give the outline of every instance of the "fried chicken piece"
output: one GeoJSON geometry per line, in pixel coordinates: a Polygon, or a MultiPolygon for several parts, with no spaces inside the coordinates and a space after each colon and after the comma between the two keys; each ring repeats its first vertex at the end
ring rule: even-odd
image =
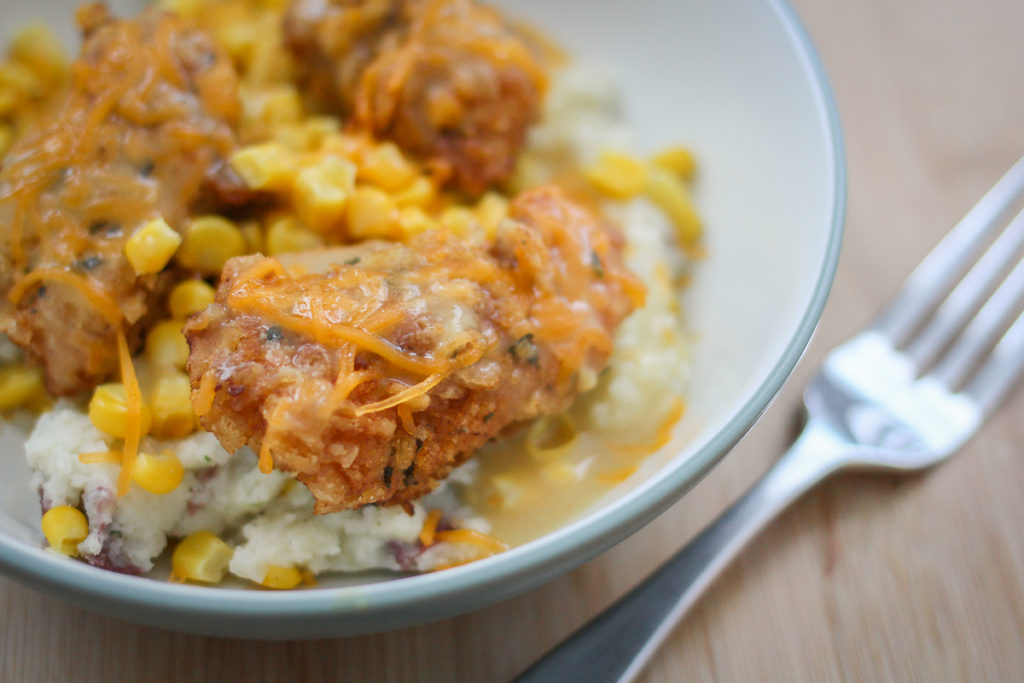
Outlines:
{"type": "Polygon", "coordinates": [[[260,452],[260,468],[290,471],[314,493],[318,514],[372,504],[404,504],[430,491],[477,448],[517,422],[566,410],[578,393],[592,387],[611,354],[613,329],[643,298],[643,288],[622,263],[619,232],[551,187],[518,196],[491,247],[474,246],[440,232],[424,233],[408,245],[379,242],[297,255],[282,261],[256,256],[241,257],[228,262],[215,303],[186,322],[194,407],[202,422],[230,452],[246,444],[260,452]]]}
{"type": "Polygon", "coordinates": [[[472,0],[292,0],[284,28],[310,90],[351,118],[354,125],[375,135],[393,140],[406,151],[424,159],[441,180],[472,195],[504,181],[512,172],[529,125],[537,119],[546,79],[535,51],[492,9],[481,6],[472,0]]]}
{"type": "Polygon", "coordinates": [[[70,92],[48,117],[38,122],[15,144],[0,166],[0,328],[45,370],[48,391],[61,395],[76,395],[109,377],[117,368],[116,334],[124,327],[136,343],[151,308],[168,279],[167,274],[137,276],[124,255],[124,244],[137,228],[160,216],[176,229],[183,228],[190,208],[210,208],[247,200],[249,195],[224,161],[236,146],[232,127],[239,116],[238,81],[230,61],[207,36],[172,15],[149,10],[133,21],[113,20],[99,4],[78,12],[85,39],[80,58],[73,65],[70,92]]]}

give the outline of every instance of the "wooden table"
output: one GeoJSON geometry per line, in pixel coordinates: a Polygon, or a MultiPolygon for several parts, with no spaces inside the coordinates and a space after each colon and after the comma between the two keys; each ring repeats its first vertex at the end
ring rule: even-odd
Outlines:
{"type": "MultiPolygon", "coordinates": [[[[796,5],[831,75],[845,130],[849,167],[849,205],[846,242],[834,288],[818,333],[797,372],[763,420],[711,475],[661,518],[591,563],[530,593],[479,612],[431,625],[381,635],[332,641],[261,643],[195,637],[139,627],[75,609],[5,579],[0,580],[0,680],[153,681],[183,680],[507,680],[641,578],[711,519],[761,473],[790,441],[801,387],[826,350],[859,328],[898,286],[904,274],[1024,150],[1024,4],[1020,0],[932,1],[924,0],[797,0],[796,5]]],[[[819,488],[796,505],[749,548],[674,633],[646,673],[644,681],[851,680],[1019,680],[1024,674],[1024,420],[1024,392],[1020,392],[957,458],[926,476],[906,479],[848,475],[819,488]]]]}

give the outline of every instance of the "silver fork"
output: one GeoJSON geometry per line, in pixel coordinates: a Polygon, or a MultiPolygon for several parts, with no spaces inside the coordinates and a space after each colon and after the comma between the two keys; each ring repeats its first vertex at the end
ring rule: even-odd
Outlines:
{"type": "Polygon", "coordinates": [[[831,474],[852,468],[908,473],[938,464],[959,449],[1010,391],[1024,368],[1024,314],[1017,313],[1024,302],[1024,210],[993,239],[1024,192],[1024,157],[980,201],[911,274],[898,295],[872,326],[832,351],[803,394],[808,417],[804,431],[770,471],[707,528],[638,586],[548,653],[516,680],[523,681],[632,681],[685,613],[749,540],[798,497],[831,474]]]}

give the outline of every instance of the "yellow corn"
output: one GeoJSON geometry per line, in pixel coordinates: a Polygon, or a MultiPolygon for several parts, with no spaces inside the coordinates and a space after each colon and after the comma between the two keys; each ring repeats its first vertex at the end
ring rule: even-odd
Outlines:
{"type": "Polygon", "coordinates": [[[275,125],[272,131],[272,138],[279,143],[288,148],[300,152],[305,152],[317,150],[328,136],[336,134],[338,130],[337,120],[329,117],[314,117],[302,122],[292,123],[284,123],[275,125]]]}
{"type": "Polygon", "coordinates": [[[408,187],[397,193],[393,194],[393,198],[396,205],[400,207],[416,206],[421,207],[425,207],[434,201],[437,194],[437,190],[433,182],[429,178],[422,176],[418,176],[408,187]]]}
{"type": "Polygon", "coordinates": [[[0,63],[0,87],[10,88],[22,98],[33,98],[41,96],[45,91],[43,84],[33,71],[26,65],[10,61],[0,63]]]}
{"type": "Polygon", "coordinates": [[[475,208],[477,217],[489,238],[493,238],[496,234],[499,223],[507,217],[509,204],[508,199],[497,193],[493,192],[487,192],[480,200],[475,208]]]}
{"type": "Polygon", "coordinates": [[[338,227],[344,218],[347,201],[355,186],[356,166],[351,162],[336,156],[328,155],[315,164],[302,169],[296,176],[293,193],[297,213],[303,223],[318,232],[326,232],[338,227]]]}
{"type": "Polygon", "coordinates": [[[75,557],[79,555],[77,546],[88,536],[88,522],[85,516],[79,509],[66,505],[51,508],[42,516],[41,529],[50,547],[68,556],[75,557]]]}
{"type": "Polygon", "coordinates": [[[230,162],[232,167],[252,189],[283,191],[289,188],[297,170],[297,164],[294,155],[282,145],[278,143],[267,143],[246,147],[235,153],[230,162]]]}
{"type": "Polygon", "coordinates": [[[631,157],[617,152],[606,151],[601,153],[595,164],[583,169],[583,175],[598,191],[610,197],[618,199],[629,199],[644,191],[647,172],[645,166],[631,157]]]}
{"type": "Polygon", "coordinates": [[[517,193],[539,186],[548,181],[550,174],[548,164],[534,153],[525,152],[520,155],[509,183],[510,188],[517,193]]]}
{"type": "Polygon", "coordinates": [[[655,166],[662,168],[669,171],[686,180],[690,180],[695,175],[696,169],[696,162],[690,151],[682,147],[669,147],[652,158],[651,163],[655,166]]]}
{"type": "Polygon", "coordinates": [[[163,439],[178,439],[189,435],[195,430],[196,420],[191,403],[191,389],[189,377],[183,372],[178,371],[159,375],[154,382],[149,397],[149,403],[152,416],[151,432],[155,437],[163,439]]]}
{"type": "Polygon", "coordinates": [[[182,242],[182,237],[161,218],[157,218],[148,222],[128,239],[124,246],[125,255],[137,274],[142,275],[157,273],[165,267],[182,242]]]}
{"type": "Polygon", "coordinates": [[[7,116],[13,113],[21,100],[17,92],[12,88],[5,86],[0,86],[0,116],[7,116]]]}
{"type": "Polygon", "coordinates": [[[183,319],[206,308],[214,301],[215,291],[206,281],[196,279],[184,281],[178,284],[172,289],[168,298],[168,305],[171,314],[174,318],[183,319]]]}
{"type": "Polygon", "coordinates": [[[147,335],[145,343],[145,354],[151,365],[159,371],[166,369],[183,369],[188,362],[189,346],[182,332],[183,322],[179,320],[165,320],[154,325],[147,335]]]}
{"type": "Polygon", "coordinates": [[[274,14],[264,13],[253,23],[260,38],[253,46],[244,75],[246,82],[262,86],[272,84],[286,82],[291,76],[291,62],[285,52],[277,30],[280,18],[274,14]]]}
{"type": "Polygon", "coordinates": [[[301,226],[294,217],[285,215],[272,220],[268,226],[266,233],[266,251],[271,257],[284,253],[313,249],[322,245],[323,241],[318,234],[301,226]]]}
{"type": "Polygon", "coordinates": [[[203,4],[203,0],[159,0],[158,4],[162,9],[173,12],[183,17],[187,17],[192,18],[197,16],[202,8],[203,4]]]}
{"type": "Polygon", "coordinates": [[[185,267],[197,270],[204,275],[219,275],[228,259],[246,254],[246,241],[240,230],[231,220],[215,215],[208,215],[193,219],[185,232],[184,240],[177,254],[177,261],[185,267]]]}
{"type": "MultiPolygon", "coordinates": [[[[97,386],[89,403],[89,417],[95,427],[106,433],[119,438],[124,438],[126,433],[127,399],[124,385],[120,383],[109,383],[97,386]]],[[[151,423],[151,415],[149,407],[143,402],[141,412],[142,435],[148,433],[151,423]]]]}
{"type": "Polygon", "coordinates": [[[454,205],[444,209],[439,218],[439,222],[449,229],[455,235],[467,241],[475,243],[482,241],[486,235],[483,227],[475,214],[471,209],[461,206],[454,205]]]}
{"type": "Polygon", "coordinates": [[[45,396],[42,379],[42,374],[38,369],[17,365],[10,365],[0,369],[0,411],[7,411],[30,404],[45,396]]]}
{"type": "Polygon", "coordinates": [[[249,63],[255,44],[259,38],[251,22],[234,20],[222,23],[215,28],[215,36],[219,45],[230,55],[235,63],[249,63]]]}
{"type": "Polygon", "coordinates": [[[146,491],[158,495],[163,495],[176,489],[183,479],[184,469],[180,461],[175,454],[169,451],[158,454],[142,452],[138,453],[132,471],[132,480],[146,491]]]}
{"type": "Polygon", "coordinates": [[[13,128],[10,124],[0,123],[0,160],[5,155],[12,145],[14,138],[14,132],[13,128]]]}
{"type": "Polygon", "coordinates": [[[246,116],[251,120],[255,120],[267,130],[272,130],[275,126],[299,122],[303,114],[303,108],[301,99],[296,89],[290,85],[279,85],[269,88],[260,88],[249,97],[243,99],[247,109],[246,116]]]}
{"type": "Polygon", "coordinates": [[[414,236],[436,227],[436,222],[427,215],[421,208],[414,206],[410,206],[400,210],[398,217],[397,224],[403,240],[407,240],[414,236]]]}
{"type": "Polygon", "coordinates": [[[388,142],[377,145],[364,154],[359,167],[359,180],[367,182],[389,192],[397,192],[409,186],[417,176],[417,172],[414,166],[406,160],[402,153],[396,145],[388,142]]]}
{"type": "Polygon", "coordinates": [[[349,236],[355,239],[384,238],[393,237],[395,232],[397,215],[396,207],[391,197],[380,189],[369,187],[359,187],[349,199],[347,207],[347,223],[349,236]]]}
{"type": "Polygon", "coordinates": [[[289,589],[294,588],[302,582],[302,574],[300,570],[294,567],[287,567],[271,565],[267,569],[265,576],[261,583],[262,586],[274,589],[289,589]]]}
{"type": "Polygon", "coordinates": [[[247,221],[238,226],[245,240],[247,253],[258,253],[264,250],[265,243],[263,229],[257,221],[247,221]]]}
{"type": "Polygon", "coordinates": [[[9,54],[13,60],[26,66],[41,80],[52,86],[63,82],[69,74],[69,63],[67,55],[61,42],[49,27],[43,23],[35,23],[24,28],[15,35],[9,46],[9,54]]]}
{"type": "Polygon", "coordinates": [[[231,547],[217,536],[208,531],[199,531],[189,535],[178,544],[172,555],[172,577],[181,580],[189,580],[212,584],[216,584],[223,580],[233,553],[231,547]]]}
{"type": "Polygon", "coordinates": [[[680,244],[686,247],[695,246],[700,239],[702,231],[701,222],[692,202],[688,191],[683,181],[670,172],[658,167],[651,167],[647,181],[646,194],[669,218],[674,225],[680,244]]]}

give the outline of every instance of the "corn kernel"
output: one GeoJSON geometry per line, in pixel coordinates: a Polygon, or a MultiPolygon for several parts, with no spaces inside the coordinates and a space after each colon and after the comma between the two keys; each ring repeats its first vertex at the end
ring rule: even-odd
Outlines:
{"type": "Polygon", "coordinates": [[[45,396],[42,379],[42,373],[36,368],[31,368],[19,365],[10,365],[0,369],[0,411],[6,411],[28,405],[45,396]]]}
{"type": "Polygon", "coordinates": [[[262,586],[274,589],[292,589],[299,585],[302,581],[302,574],[300,570],[294,567],[288,567],[269,565],[265,576],[261,583],[262,586]]]}
{"type": "Polygon", "coordinates": [[[125,244],[124,251],[128,260],[138,275],[145,275],[157,273],[165,267],[182,242],[181,236],[167,224],[164,219],[159,218],[150,221],[132,235],[125,244]]]}
{"type": "Polygon", "coordinates": [[[419,207],[411,206],[400,210],[397,223],[403,240],[407,240],[414,236],[422,233],[436,227],[436,222],[432,219],[419,207]]]}
{"type": "Polygon", "coordinates": [[[188,362],[189,346],[182,332],[183,322],[179,320],[165,320],[154,325],[147,335],[145,343],[145,354],[153,368],[158,370],[171,369],[183,369],[188,362]]]}
{"type": "Polygon", "coordinates": [[[266,143],[243,148],[234,154],[230,162],[232,167],[252,189],[284,191],[289,188],[297,170],[296,158],[280,143],[266,143]]]}
{"type": "Polygon", "coordinates": [[[155,454],[143,452],[138,453],[131,475],[133,481],[146,491],[158,495],[169,493],[178,487],[183,479],[184,469],[180,461],[174,453],[167,451],[160,454],[155,454]]]}
{"type": "Polygon", "coordinates": [[[499,223],[507,217],[509,205],[508,199],[495,192],[487,192],[480,200],[475,208],[477,217],[490,240],[496,235],[499,223]]]}
{"type": "Polygon", "coordinates": [[[583,169],[583,175],[597,190],[606,195],[618,199],[629,199],[643,191],[647,175],[645,166],[631,157],[617,152],[606,151],[601,153],[595,164],[583,169]]]}
{"type": "Polygon", "coordinates": [[[702,233],[701,221],[694,207],[687,189],[683,182],[670,172],[654,166],[650,171],[645,192],[650,200],[662,210],[674,224],[679,241],[684,247],[697,245],[702,233]]]}
{"type": "Polygon", "coordinates": [[[193,219],[186,230],[183,243],[177,255],[178,262],[185,267],[194,269],[205,275],[219,275],[228,259],[246,254],[246,244],[244,236],[236,225],[227,219],[216,215],[208,215],[193,219]]]}
{"type": "Polygon", "coordinates": [[[168,298],[168,306],[171,314],[174,318],[183,319],[193,314],[203,310],[213,302],[215,297],[215,289],[204,281],[196,279],[183,281],[175,286],[171,291],[168,298]]]}
{"type": "Polygon", "coordinates": [[[12,145],[14,138],[14,131],[12,126],[8,124],[0,123],[0,160],[5,155],[12,145]]]}
{"type": "Polygon", "coordinates": [[[462,206],[449,206],[441,214],[438,220],[456,236],[468,242],[475,243],[482,242],[486,236],[485,231],[476,215],[472,210],[462,206]]]}
{"type": "Polygon", "coordinates": [[[279,126],[298,123],[303,113],[303,107],[298,92],[291,85],[281,85],[268,88],[264,87],[253,90],[246,88],[242,90],[243,116],[246,125],[265,135],[279,126]]]}
{"type": "Polygon", "coordinates": [[[314,249],[324,244],[321,237],[316,233],[301,226],[293,216],[281,216],[271,221],[266,232],[266,251],[271,257],[279,254],[314,249]]]}
{"type": "Polygon", "coordinates": [[[397,213],[395,205],[390,196],[377,188],[367,187],[359,187],[349,198],[347,209],[348,232],[349,236],[355,239],[386,238],[394,236],[396,225],[397,213]]]}
{"type": "Polygon", "coordinates": [[[422,207],[426,207],[436,199],[437,194],[437,190],[433,182],[428,177],[420,176],[415,179],[408,187],[397,193],[393,194],[393,199],[397,206],[402,207],[415,206],[422,207]]]}
{"type": "Polygon", "coordinates": [[[239,226],[245,240],[247,253],[261,253],[264,249],[265,243],[263,229],[257,221],[246,221],[239,226]]]}
{"type": "Polygon", "coordinates": [[[203,0],[159,0],[158,5],[163,9],[167,11],[173,12],[183,17],[193,18],[198,16],[203,4],[203,0]]]}
{"type": "Polygon", "coordinates": [[[12,88],[5,86],[0,86],[0,116],[7,116],[13,113],[21,99],[16,91],[12,88]]]}
{"type": "Polygon", "coordinates": [[[405,158],[397,146],[392,143],[382,143],[369,150],[364,154],[359,167],[359,179],[374,185],[388,192],[397,192],[407,187],[413,182],[417,175],[416,169],[405,158]]]}
{"type": "Polygon", "coordinates": [[[696,171],[696,163],[694,158],[690,151],[682,147],[669,147],[652,158],[651,163],[655,166],[664,169],[673,173],[685,180],[692,179],[696,171]]]}
{"type": "Polygon", "coordinates": [[[41,525],[42,531],[50,547],[66,555],[73,557],[79,556],[78,546],[88,535],[88,522],[86,517],[79,509],[66,505],[49,508],[42,516],[41,525]]]}
{"type": "Polygon", "coordinates": [[[254,22],[255,28],[260,38],[253,46],[244,75],[246,82],[258,85],[266,85],[285,82],[291,77],[291,63],[277,34],[277,23],[281,19],[272,13],[265,13],[254,22]]]}
{"type": "MultiPolygon", "coordinates": [[[[89,405],[89,417],[95,427],[106,433],[119,438],[124,438],[126,434],[127,402],[126,394],[124,385],[120,383],[108,383],[96,387],[89,405]]],[[[143,402],[141,412],[142,435],[148,433],[151,423],[151,415],[149,407],[143,402]]]]}
{"type": "Polygon", "coordinates": [[[517,193],[545,184],[551,175],[548,164],[535,153],[525,152],[520,155],[509,183],[510,188],[517,193]]]}
{"type": "Polygon", "coordinates": [[[258,37],[251,22],[237,21],[225,21],[214,28],[217,42],[230,56],[235,63],[249,63],[258,37]]]}
{"type": "Polygon", "coordinates": [[[9,47],[9,54],[13,60],[26,66],[41,80],[52,85],[62,83],[69,75],[69,60],[61,42],[49,27],[43,23],[37,23],[28,26],[17,33],[12,40],[9,47]]]}
{"type": "Polygon", "coordinates": [[[15,62],[7,61],[0,64],[0,87],[10,88],[22,98],[33,98],[41,96],[46,90],[37,76],[28,66],[15,62]]]}
{"type": "Polygon", "coordinates": [[[215,584],[223,580],[234,552],[229,545],[209,531],[199,531],[189,535],[178,544],[172,555],[172,574],[174,578],[215,584]]]}
{"type": "Polygon", "coordinates": [[[188,375],[182,372],[174,372],[161,375],[155,380],[149,396],[149,403],[152,416],[151,432],[155,437],[163,439],[178,439],[189,435],[195,430],[196,418],[191,403],[191,387],[188,375]]]}
{"type": "Polygon", "coordinates": [[[356,167],[349,161],[332,155],[325,157],[315,164],[302,169],[296,176],[293,193],[297,213],[303,223],[318,232],[326,232],[338,226],[344,218],[347,201],[355,187],[356,167]]]}

